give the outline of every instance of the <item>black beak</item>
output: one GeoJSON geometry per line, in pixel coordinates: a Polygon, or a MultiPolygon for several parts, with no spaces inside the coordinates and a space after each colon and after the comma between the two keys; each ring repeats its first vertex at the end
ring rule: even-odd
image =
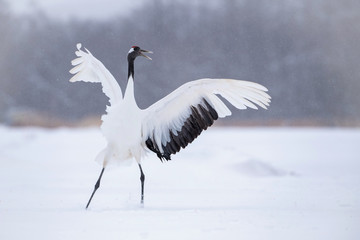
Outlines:
{"type": "Polygon", "coordinates": [[[142,49],[140,51],[140,55],[150,60],[152,60],[150,57],[142,53],[151,53],[151,54],[154,52],[142,49]]]}

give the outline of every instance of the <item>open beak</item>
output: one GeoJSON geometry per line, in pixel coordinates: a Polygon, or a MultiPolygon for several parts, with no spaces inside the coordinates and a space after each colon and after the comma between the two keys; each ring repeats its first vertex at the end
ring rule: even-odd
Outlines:
{"type": "Polygon", "coordinates": [[[142,53],[151,53],[151,54],[154,52],[150,51],[149,51],[141,49],[140,51],[140,55],[150,60],[152,60],[150,57],[142,53]]]}

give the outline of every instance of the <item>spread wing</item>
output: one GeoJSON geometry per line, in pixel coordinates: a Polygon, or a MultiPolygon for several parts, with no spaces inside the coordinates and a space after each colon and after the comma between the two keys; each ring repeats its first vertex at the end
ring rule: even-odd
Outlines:
{"type": "Polygon", "coordinates": [[[106,67],[85,48],[86,52],[81,49],[81,45],[79,42],[77,45],[77,50],[75,53],[77,58],[71,61],[72,65],[74,66],[69,72],[74,75],[70,80],[70,82],[75,82],[80,81],[102,83],[102,89],[105,94],[109,99],[110,104],[113,105],[119,102],[123,99],[122,92],[120,87],[116,80],[106,67]]]}
{"type": "Polygon", "coordinates": [[[171,155],[176,153],[193,141],[201,132],[211,126],[216,119],[225,117],[231,115],[231,112],[221,99],[216,95],[220,95],[238,109],[245,109],[249,107],[257,110],[257,105],[265,109],[269,106],[271,97],[266,93],[267,89],[263,86],[259,84],[251,82],[229,79],[199,79],[185,84],[180,87],[165,97],[144,110],[144,115],[142,123],[142,137],[148,149],[156,153],[159,158],[169,160],[171,155]]]}

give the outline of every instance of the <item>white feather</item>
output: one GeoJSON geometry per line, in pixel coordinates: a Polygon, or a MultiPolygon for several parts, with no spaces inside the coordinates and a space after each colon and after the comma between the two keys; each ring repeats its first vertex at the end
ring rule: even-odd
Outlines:
{"type": "Polygon", "coordinates": [[[161,145],[166,145],[170,138],[169,133],[170,129],[173,133],[180,130],[184,123],[191,113],[191,106],[196,106],[202,103],[203,97],[214,108],[220,118],[231,115],[231,111],[227,107],[216,95],[222,96],[238,109],[245,109],[249,107],[257,110],[256,104],[263,108],[267,107],[271,97],[263,91],[267,91],[267,89],[261,85],[252,82],[229,79],[200,79],[184,84],[164,98],[155,103],[148,108],[144,110],[144,117],[142,121],[142,131],[143,141],[146,141],[149,137],[154,140],[159,148],[160,152],[164,152],[161,145]]]}
{"type": "Polygon", "coordinates": [[[117,82],[113,76],[103,64],[97,59],[86,49],[87,53],[81,50],[81,43],[77,44],[77,48],[78,50],[74,53],[79,57],[71,61],[71,62],[74,67],[70,70],[70,73],[75,75],[70,79],[70,82],[84,81],[85,82],[96,82],[102,84],[102,89],[105,94],[109,99],[111,105],[118,103],[122,100],[122,92],[120,87],[117,82]]]}

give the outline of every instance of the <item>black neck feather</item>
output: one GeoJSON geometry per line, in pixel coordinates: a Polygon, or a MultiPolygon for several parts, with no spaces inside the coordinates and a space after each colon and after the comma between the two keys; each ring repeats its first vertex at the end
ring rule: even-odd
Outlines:
{"type": "Polygon", "coordinates": [[[134,80],[134,59],[128,59],[128,79],[129,79],[131,75],[134,80]]]}

